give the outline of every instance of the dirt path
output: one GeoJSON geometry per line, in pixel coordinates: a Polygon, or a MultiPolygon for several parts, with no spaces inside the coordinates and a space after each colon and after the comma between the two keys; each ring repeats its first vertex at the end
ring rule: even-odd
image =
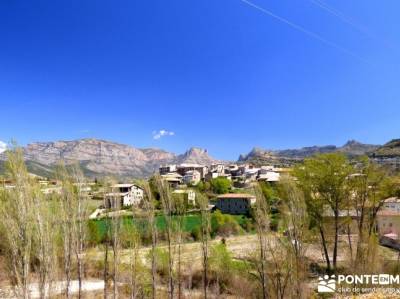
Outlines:
{"type": "MultiPolygon", "coordinates": [[[[82,292],[92,292],[102,290],[104,289],[104,281],[100,280],[86,280],[82,282],[82,292]]],[[[60,281],[58,282],[53,282],[50,287],[51,289],[51,296],[60,295],[65,291],[66,287],[66,281],[60,281]]],[[[37,283],[33,283],[29,285],[30,294],[30,298],[40,298],[39,287],[37,283]]],[[[0,298],[17,298],[13,294],[11,287],[6,287],[1,289],[0,290],[0,298]]],[[[79,290],[79,284],[77,280],[70,281],[70,294],[77,294],[79,290]]],[[[50,290],[47,290],[47,296],[49,295],[48,292],[50,290]]]]}

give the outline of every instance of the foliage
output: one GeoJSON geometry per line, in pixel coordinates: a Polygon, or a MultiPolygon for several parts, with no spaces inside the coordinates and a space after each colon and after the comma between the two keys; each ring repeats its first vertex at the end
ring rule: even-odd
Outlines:
{"type": "Polygon", "coordinates": [[[217,194],[221,194],[228,193],[232,187],[232,181],[224,177],[218,177],[213,179],[212,179],[210,183],[212,188],[213,192],[217,194]]]}
{"type": "Polygon", "coordinates": [[[211,247],[210,254],[208,262],[209,262],[209,270],[217,274],[221,279],[225,280],[229,279],[229,277],[232,271],[233,266],[233,262],[231,254],[228,250],[225,243],[221,242],[221,243],[215,245],[211,247]]]}
{"type": "Polygon", "coordinates": [[[337,261],[338,242],[339,230],[339,211],[347,206],[346,200],[350,197],[350,191],[348,183],[349,176],[354,173],[354,169],[345,155],[340,153],[329,153],[317,155],[311,158],[305,159],[304,163],[295,168],[294,173],[297,178],[306,200],[308,212],[313,220],[313,224],[317,226],[320,232],[322,245],[323,246],[328,270],[330,270],[330,259],[327,250],[327,242],[325,238],[324,213],[331,211],[334,216],[334,243],[332,257],[334,270],[336,269],[337,261]]]}
{"type": "Polygon", "coordinates": [[[92,246],[99,244],[102,240],[102,235],[98,225],[97,224],[95,220],[90,220],[87,222],[88,238],[88,244],[92,246]]]}
{"type": "MultiPolygon", "coordinates": [[[[168,252],[164,249],[160,248],[156,248],[154,251],[154,255],[156,260],[157,269],[157,273],[161,275],[161,276],[165,276],[168,275],[169,260],[169,256],[168,252]]],[[[150,251],[146,257],[149,262],[151,262],[151,256],[152,252],[150,251]]]]}
{"type": "Polygon", "coordinates": [[[196,186],[199,191],[201,192],[205,192],[211,190],[211,186],[210,182],[206,181],[205,182],[201,181],[196,185],[196,186]]]}
{"type": "Polygon", "coordinates": [[[223,214],[219,211],[217,209],[217,211],[213,213],[211,221],[212,227],[212,234],[216,234],[222,236],[227,236],[231,235],[236,234],[242,231],[242,229],[234,217],[234,216],[227,214],[223,214]]]}

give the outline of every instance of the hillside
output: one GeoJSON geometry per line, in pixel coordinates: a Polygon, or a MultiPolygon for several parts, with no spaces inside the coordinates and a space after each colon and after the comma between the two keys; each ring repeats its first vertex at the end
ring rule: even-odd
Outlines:
{"type": "Polygon", "coordinates": [[[380,147],[374,151],[373,156],[376,157],[389,157],[387,158],[396,157],[400,157],[400,139],[394,139],[392,140],[380,147]]]}

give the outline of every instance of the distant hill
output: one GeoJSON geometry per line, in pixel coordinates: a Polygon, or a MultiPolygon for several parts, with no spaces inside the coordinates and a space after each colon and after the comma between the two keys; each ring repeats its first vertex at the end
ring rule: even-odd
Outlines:
{"type": "Polygon", "coordinates": [[[294,163],[316,154],[337,152],[341,152],[351,157],[373,153],[373,152],[380,147],[376,145],[364,144],[354,140],[347,141],[347,143],[340,147],[334,145],[318,146],[305,147],[298,149],[274,150],[268,150],[257,148],[253,148],[247,155],[240,155],[238,162],[251,162],[257,164],[262,164],[269,163],[286,165],[294,163]]]}
{"type": "Polygon", "coordinates": [[[387,158],[394,157],[400,157],[400,139],[394,139],[390,141],[382,146],[381,146],[374,151],[373,154],[374,157],[389,157],[387,158]]]}
{"type": "MultiPolygon", "coordinates": [[[[108,141],[95,139],[81,139],[70,141],[40,142],[33,143],[23,148],[24,155],[29,171],[42,176],[51,176],[57,163],[62,159],[67,164],[79,163],[86,176],[92,177],[110,175],[120,177],[145,177],[151,175],[161,164],[174,163],[194,163],[211,164],[218,161],[208,155],[207,151],[199,148],[192,148],[183,154],[179,155],[156,148],[149,148],[141,149],[126,145],[108,141]]],[[[0,160],[5,161],[5,153],[0,154],[0,160]]],[[[3,167],[4,162],[0,164],[0,171],[3,167]]]]}

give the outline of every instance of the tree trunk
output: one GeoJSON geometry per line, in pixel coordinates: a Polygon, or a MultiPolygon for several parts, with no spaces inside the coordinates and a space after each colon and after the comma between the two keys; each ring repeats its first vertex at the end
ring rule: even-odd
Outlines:
{"type": "Polygon", "coordinates": [[[108,295],[108,241],[106,241],[105,246],[104,264],[103,278],[104,282],[104,299],[107,299],[108,295]]]}
{"type": "Polygon", "coordinates": [[[339,212],[336,203],[336,208],[334,212],[334,216],[335,234],[334,240],[333,259],[333,267],[334,271],[336,271],[337,265],[337,259],[338,243],[339,225],[339,212]]]}
{"type": "Polygon", "coordinates": [[[325,257],[327,265],[327,269],[329,273],[331,271],[331,267],[330,260],[328,252],[327,243],[326,241],[324,232],[322,226],[319,226],[319,230],[321,238],[321,244],[322,244],[325,257]]]}

